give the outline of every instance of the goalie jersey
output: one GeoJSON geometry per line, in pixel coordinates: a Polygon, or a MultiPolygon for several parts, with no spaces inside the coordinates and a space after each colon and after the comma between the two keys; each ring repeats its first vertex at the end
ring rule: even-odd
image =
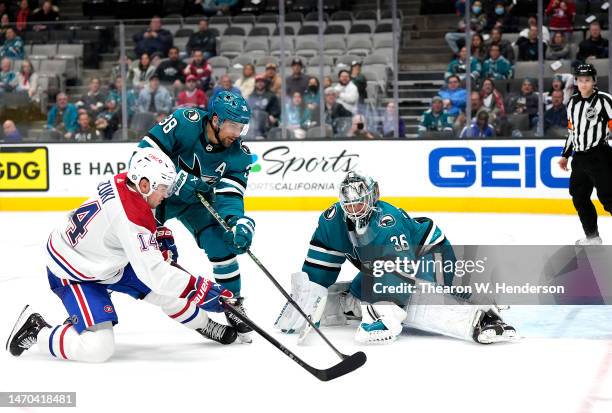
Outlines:
{"type": "MultiPolygon", "coordinates": [[[[140,142],[138,147],[152,147],[163,150],[177,166],[177,170],[182,170],[200,178],[206,183],[214,188],[215,198],[215,207],[223,218],[233,215],[244,215],[244,203],[243,199],[247,184],[248,176],[252,161],[252,157],[249,150],[240,140],[236,140],[233,145],[228,148],[210,144],[207,135],[208,111],[196,108],[180,108],[150,129],[140,142]]],[[[175,195],[169,201],[176,203],[181,202],[175,195]]]]}
{"type": "MultiPolygon", "coordinates": [[[[431,257],[435,254],[440,254],[443,261],[451,260],[454,264],[456,259],[452,247],[440,229],[428,217],[412,218],[403,210],[383,201],[378,201],[370,219],[368,227],[364,234],[357,235],[352,221],[346,217],[339,203],[333,205],[320,215],[317,227],[311,239],[308,252],[302,268],[308,275],[310,280],[327,288],[336,282],[342,265],[347,259],[365,275],[373,275],[374,261],[404,259],[414,261],[431,257]]],[[[452,285],[453,271],[444,271],[443,274],[437,273],[431,268],[421,266],[415,275],[419,278],[445,285],[452,285]]],[[[396,275],[409,278],[415,277],[395,270],[396,275]]]]}
{"type": "Polygon", "coordinates": [[[46,245],[47,257],[47,266],[53,275],[64,280],[76,282],[96,282],[104,284],[114,284],[121,279],[125,267],[130,264],[140,280],[158,294],[176,297],[184,297],[194,286],[196,278],[164,261],[155,237],[156,224],[152,211],[142,196],[127,185],[126,173],[121,173],[98,185],[96,194],[83,203],[80,207],[70,212],[65,221],[53,230],[46,245]]]}

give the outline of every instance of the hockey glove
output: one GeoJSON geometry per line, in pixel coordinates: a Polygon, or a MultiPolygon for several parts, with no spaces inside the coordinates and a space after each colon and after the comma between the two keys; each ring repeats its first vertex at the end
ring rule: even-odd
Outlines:
{"type": "Polygon", "coordinates": [[[215,312],[219,313],[224,311],[223,304],[220,299],[223,298],[229,299],[233,298],[233,294],[230,290],[225,289],[219,284],[213,282],[202,277],[197,277],[194,289],[186,297],[188,301],[209,312],[215,312]]]}
{"type": "Polygon", "coordinates": [[[183,202],[191,204],[194,203],[198,203],[197,193],[205,194],[211,190],[211,186],[201,180],[202,179],[186,172],[182,170],[180,170],[177,175],[173,189],[173,194],[179,197],[183,202]]]}
{"type": "Polygon", "coordinates": [[[235,254],[241,254],[246,252],[246,251],[251,245],[255,227],[255,223],[251,218],[244,216],[233,216],[226,220],[231,229],[223,234],[223,238],[230,251],[235,254]]]}
{"type": "Polygon", "coordinates": [[[169,263],[175,262],[176,264],[178,257],[178,253],[173,236],[172,231],[168,228],[164,226],[159,226],[156,231],[156,238],[160,251],[163,256],[165,261],[169,263]]]}

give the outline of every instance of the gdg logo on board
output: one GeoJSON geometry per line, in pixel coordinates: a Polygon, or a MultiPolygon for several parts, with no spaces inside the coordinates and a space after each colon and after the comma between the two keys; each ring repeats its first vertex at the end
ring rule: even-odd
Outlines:
{"type": "Polygon", "coordinates": [[[0,191],[47,191],[49,187],[48,162],[48,151],[46,147],[21,147],[8,146],[0,148],[0,191]]]}

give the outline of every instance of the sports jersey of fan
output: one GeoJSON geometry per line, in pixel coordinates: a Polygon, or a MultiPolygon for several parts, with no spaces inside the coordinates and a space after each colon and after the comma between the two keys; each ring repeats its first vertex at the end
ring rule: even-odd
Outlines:
{"type": "MultiPolygon", "coordinates": [[[[46,244],[48,280],[52,291],[60,298],[70,316],[65,324],[52,327],[46,324],[40,315],[31,312],[27,305],[9,339],[8,345],[12,355],[19,355],[38,341],[41,351],[57,358],[95,362],[104,361],[112,355],[114,344],[112,328],[119,320],[108,290],[117,291],[159,306],[172,318],[193,329],[202,330],[211,326],[205,311],[223,312],[219,296],[232,297],[231,292],[202,277],[195,277],[167,262],[157,243],[155,219],[151,210],[165,197],[169,196],[175,177],[175,166],[161,151],[150,148],[138,151],[134,156],[128,171],[99,184],[95,194],[67,216],[66,220],[53,230],[46,244]]],[[[236,332],[229,330],[227,338],[236,338],[236,332]]]]}
{"type": "MultiPolygon", "coordinates": [[[[151,129],[142,139],[138,146],[158,148],[168,155],[177,165],[176,193],[157,209],[156,214],[160,223],[176,217],[190,231],[199,247],[203,249],[212,265],[216,281],[236,295],[240,294],[241,285],[237,254],[242,254],[250,247],[256,223],[244,213],[244,198],[252,157],[248,149],[239,138],[247,133],[250,116],[249,104],[241,97],[230,92],[221,92],[211,99],[207,110],[188,108],[179,109],[151,129]],[[196,195],[203,193],[232,229],[231,233],[224,231],[201,203],[196,195]]],[[[245,325],[226,312],[229,321],[248,332],[245,325]]],[[[239,304],[239,308],[244,312],[244,308],[239,304]]]]}

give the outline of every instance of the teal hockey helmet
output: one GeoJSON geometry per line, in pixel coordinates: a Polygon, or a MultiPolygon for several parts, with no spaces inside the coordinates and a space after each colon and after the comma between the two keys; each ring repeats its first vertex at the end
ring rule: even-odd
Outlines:
{"type": "MultiPolygon", "coordinates": [[[[246,100],[241,96],[228,91],[222,91],[213,96],[213,97],[208,104],[208,111],[211,117],[217,115],[219,119],[219,129],[225,120],[239,124],[248,125],[251,117],[251,110],[246,100]]],[[[248,127],[243,127],[240,135],[242,136],[246,135],[248,127]]]]}

